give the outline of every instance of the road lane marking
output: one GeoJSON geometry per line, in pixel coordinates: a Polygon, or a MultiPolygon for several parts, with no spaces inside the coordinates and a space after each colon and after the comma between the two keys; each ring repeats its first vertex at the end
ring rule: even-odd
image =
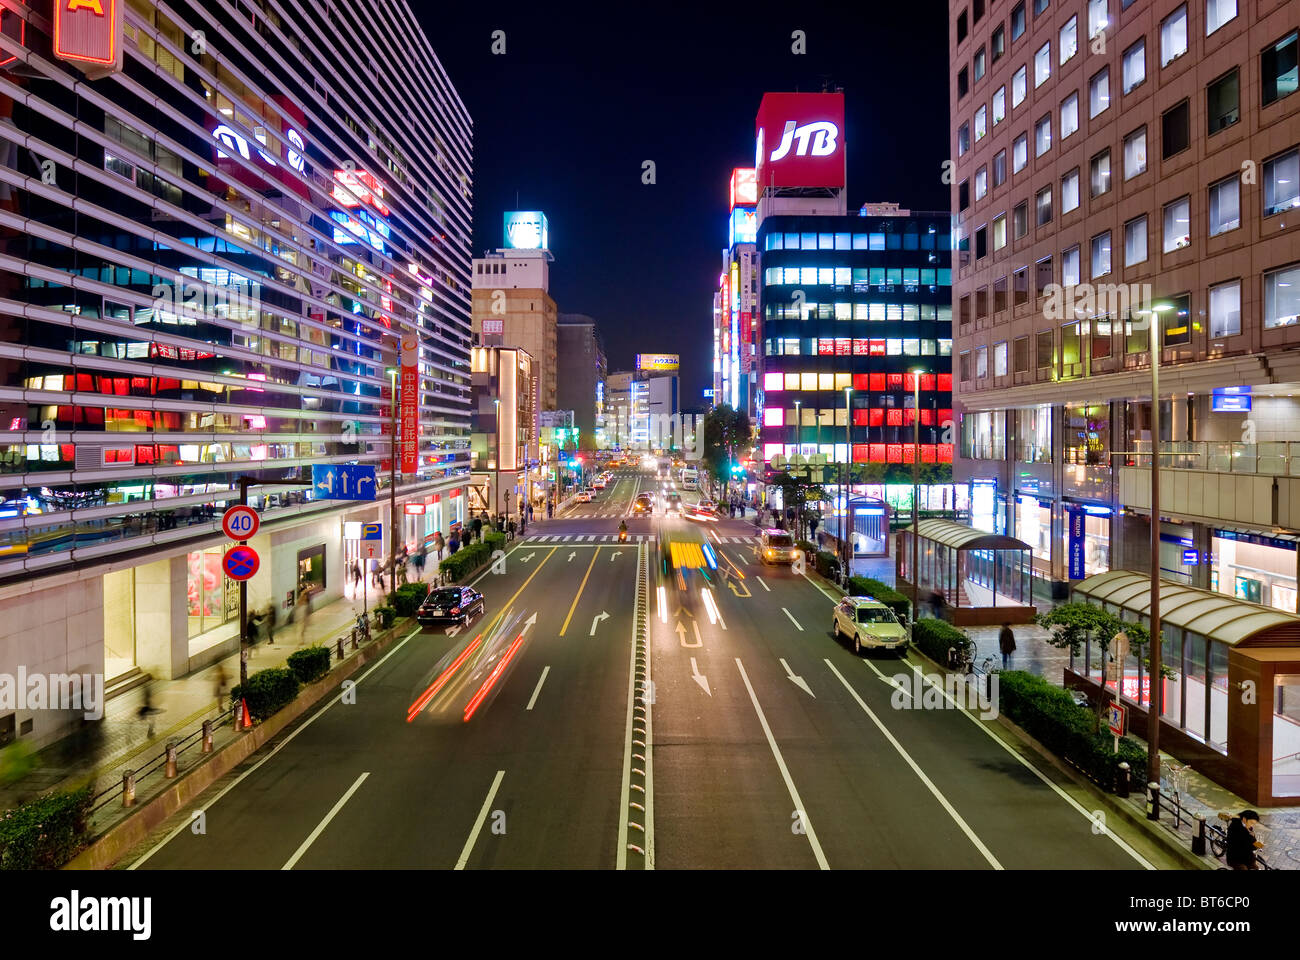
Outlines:
{"type": "Polygon", "coordinates": [[[809,685],[803,677],[795,675],[792,669],[784,658],[779,658],[779,662],[781,663],[785,670],[789,679],[811,696],[815,698],[815,694],[813,694],[809,685]]]}
{"type": "Polygon", "coordinates": [[[363,772],[343,795],[282,867],[281,870],[291,870],[339,812],[361,785],[369,777],[369,772],[363,772]]]}
{"type": "MultiPolygon", "coordinates": [[[[276,746],[263,758],[225,787],[200,808],[200,812],[205,812],[210,809],[228,793],[234,789],[245,779],[269,761],[336,703],[350,692],[346,689],[341,689],[337,695],[276,746]]],[[[127,870],[135,870],[149,859],[159,850],[182,832],[190,827],[192,820],[183,820],[178,826],[141,857],[129,866],[127,870]]],[[[406,636],[359,678],[356,681],[354,686],[358,686],[415,636],[422,632],[418,627],[406,636]]]]}
{"type": "MultiPolygon", "coordinates": [[[[919,667],[908,661],[914,672],[920,672],[924,682],[933,686],[947,699],[960,709],[973,723],[1022,765],[1031,771],[1063,800],[1091,823],[1095,823],[1096,819],[1094,815],[1061,789],[1059,785],[1048,778],[1037,767],[1030,763],[990,729],[976,716],[954,701],[948,692],[940,685],[934,684],[919,667]]],[[[1113,831],[1108,829],[1104,831],[1114,842],[1147,870],[1157,870],[1156,866],[1146,859],[1113,831]]]]}
{"type": "Polygon", "coordinates": [[[1004,868],[928,776],[861,697],[856,690],[827,657],[824,662],[840,681],[860,707],[928,789],[993,869],[1000,870],[1004,868]]]}
{"type": "Polygon", "coordinates": [[[706,677],[699,672],[695,657],[690,657],[690,661],[692,673],[692,679],[699,684],[706,694],[711,696],[711,691],[706,677]]]}
{"type": "Polygon", "coordinates": [[[571,619],[582,594],[591,571],[594,566],[596,558],[602,548],[597,546],[593,551],[591,561],[580,585],[560,631],[558,636],[564,636],[571,619]]]}
{"type": "Polygon", "coordinates": [[[526,710],[530,711],[532,710],[540,692],[550,669],[549,665],[544,667],[538,682],[526,707],[526,710]]]}
{"type": "Polygon", "coordinates": [[[734,658],[770,747],[773,753],[796,811],[800,813],[802,824],[820,869],[826,870],[830,869],[810,819],[791,777],[740,658],[734,658]]]}
{"type": "Polygon", "coordinates": [[[757,582],[763,587],[766,592],[771,592],[771,588],[766,584],[762,577],[756,576],[757,582]]]}
{"type": "Polygon", "coordinates": [[[793,624],[801,631],[803,631],[802,627],[789,611],[786,607],[781,607],[783,611],[793,624]]]}
{"type": "Polygon", "coordinates": [[[479,834],[487,817],[491,805],[504,775],[504,770],[498,770],[496,774],[490,789],[479,812],[478,816],[454,869],[463,870],[467,863],[479,834]]]}

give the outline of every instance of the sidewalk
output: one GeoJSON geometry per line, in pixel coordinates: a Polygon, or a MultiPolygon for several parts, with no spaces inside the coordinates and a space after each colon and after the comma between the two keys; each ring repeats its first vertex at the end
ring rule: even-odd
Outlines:
{"type": "MultiPolygon", "coordinates": [[[[155,680],[108,701],[93,746],[73,734],[35,753],[36,767],[18,782],[0,786],[0,810],[9,809],[55,789],[68,789],[93,781],[96,792],[119,780],[126,769],[137,768],[163,750],[168,740],[192,731],[204,719],[220,714],[217,687],[219,676],[224,671],[226,694],[239,679],[238,653],[176,680],[155,680]],[[158,712],[152,717],[154,731],[150,736],[150,719],[138,717],[137,710],[144,703],[146,686],[151,704],[158,712]]],[[[277,626],[274,645],[262,640],[249,650],[248,673],[283,665],[294,651],[317,643],[332,644],[339,636],[348,633],[363,607],[361,593],[353,600],[347,595],[313,611],[300,638],[298,624],[290,622],[277,626]]],[[[383,601],[377,587],[367,586],[367,607],[371,611],[383,601]]],[[[436,570],[436,560],[425,569],[426,582],[436,570]]],[[[352,588],[350,581],[345,588],[349,595],[352,588]]]]}

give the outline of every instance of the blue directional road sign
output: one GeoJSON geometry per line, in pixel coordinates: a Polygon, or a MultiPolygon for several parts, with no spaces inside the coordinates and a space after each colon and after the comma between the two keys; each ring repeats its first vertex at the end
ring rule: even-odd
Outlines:
{"type": "Polygon", "coordinates": [[[312,465],[312,489],[316,498],[323,499],[358,500],[373,501],[376,497],[376,484],[375,467],[370,465],[340,464],[312,465]]]}

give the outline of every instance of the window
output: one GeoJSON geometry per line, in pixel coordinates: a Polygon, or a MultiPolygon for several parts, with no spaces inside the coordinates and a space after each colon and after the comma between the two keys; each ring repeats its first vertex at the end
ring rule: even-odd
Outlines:
{"type": "Polygon", "coordinates": [[[1236,280],[1209,287],[1209,317],[1211,337],[1222,337],[1240,334],[1240,280],[1236,280]]]}
{"type": "Polygon", "coordinates": [[[1036,224],[1041,227],[1051,222],[1053,213],[1052,206],[1052,188],[1048,186],[1040,190],[1036,196],[1036,224]]]}
{"type": "Polygon", "coordinates": [[[976,252],[975,250],[976,259],[981,259],[987,256],[987,225],[979,227],[976,231],[975,240],[976,252]]]}
{"type": "Polygon", "coordinates": [[[1295,264],[1288,267],[1266,273],[1264,277],[1264,325],[1266,329],[1280,326],[1293,325],[1300,321],[1300,264],[1295,264]]]}
{"type": "Polygon", "coordinates": [[[993,309],[995,313],[1004,312],[1007,307],[1007,278],[1005,275],[995,280],[993,287],[994,304],[993,309]]]}
{"type": "Polygon", "coordinates": [[[1108,230],[1093,237],[1091,241],[1091,278],[1095,279],[1110,273],[1112,268],[1111,261],[1111,232],[1108,230]]]}
{"type": "Polygon", "coordinates": [[[1088,35],[1089,39],[1093,38],[1108,26],[1108,0],[1088,0],[1088,35]]]}
{"type": "Polygon", "coordinates": [[[1122,62],[1122,91],[1126,95],[1145,81],[1145,38],[1141,38],[1123,53],[1122,62]]]}
{"type": "Polygon", "coordinates": [[[1050,76],[1050,41],[1048,41],[1036,52],[1034,60],[1035,74],[1035,88],[1042,85],[1050,76]]]}
{"type": "Polygon", "coordinates": [[[1106,149],[1092,158],[1090,162],[1090,196],[1099,197],[1109,191],[1111,186],[1110,151],[1106,149]]]}
{"type": "Polygon", "coordinates": [[[1076,245],[1062,253],[1062,278],[1061,282],[1063,286],[1072,286],[1080,283],[1080,247],[1076,245]]]}
{"type": "Polygon", "coordinates": [[[1077,51],[1077,15],[1069,19],[1059,32],[1060,64],[1065,64],[1077,51]]]}
{"type": "Polygon", "coordinates": [[[1260,56],[1262,81],[1261,88],[1262,105],[1266,106],[1296,91],[1300,86],[1300,69],[1298,69],[1298,51],[1300,51],[1300,32],[1292,32],[1290,35],[1262,51],[1260,56]]]}
{"type": "Polygon", "coordinates": [[[1006,117],[1006,88],[1005,85],[998,88],[993,96],[992,103],[992,120],[994,127],[1006,117]]]}
{"type": "Polygon", "coordinates": [[[1162,158],[1167,159],[1188,148],[1190,144],[1190,112],[1188,100],[1184,100],[1162,115],[1162,158]]]}
{"type": "Polygon", "coordinates": [[[1040,118],[1035,127],[1035,156],[1041,156],[1051,148],[1051,115],[1047,114],[1040,118]]]}
{"type": "Polygon", "coordinates": [[[1209,36],[1237,16],[1237,0],[1206,0],[1206,35],[1209,36]]]}
{"type": "Polygon", "coordinates": [[[1024,101],[1027,91],[1027,67],[1023,65],[1014,72],[1012,79],[1012,108],[1017,107],[1024,101]]]}
{"type": "Polygon", "coordinates": [[[1040,297],[1046,296],[1046,288],[1054,282],[1053,266],[1051,257],[1047,257],[1035,262],[1037,295],[1040,297]]]}
{"type": "Polygon", "coordinates": [[[985,12],[985,0],[973,0],[972,11],[973,9],[972,20],[972,24],[978,24],[985,12]]]}
{"type": "Polygon", "coordinates": [[[971,370],[970,357],[969,351],[965,351],[960,354],[959,359],[960,381],[969,383],[971,370]]]}
{"type": "Polygon", "coordinates": [[[1093,76],[1089,83],[1090,119],[1097,116],[1109,107],[1109,77],[1108,68],[1104,68],[1093,76]]]}
{"type": "Polygon", "coordinates": [[[1176,345],[1190,342],[1191,325],[1190,320],[1191,306],[1190,293],[1168,298],[1173,309],[1161,312],[1163,344],[1176,345]]]}
{"type": "Polygon", "coordinates": [[[976,81],[980,80],[984,75],[986,67],[986,59],[985,48],[981,46],[976,52],[973,59],[973,79],[976,81]]]}
{"type": "Polygon", "coordinates": [[[1062,141],[1077,131],[1079,123],[1078,104],[1078,93],[1073,93],[1062,102],[1060,109],[1061,115],[1060,125],[1062,141]]]}
{"type": "Polygon", "coordinates": [[[1027,221],[1027,201],[1022,201],[1014,207],[1013,216],[1013,226],[1015,238],[1019,239],[1025,236],[1028,232],[1027,221]]]}
{"type": "Polygon", "coordinates": [[[1239,175],[1234,175],[1211,185],[1209,189],[1209,235],[1213,236],[1240,227],[1240,200],[1239,175]]]}
{"type": "Polygon", "coordinates": [[[993,185],[995,187],[1002,185],[1006,179],[1006,151],[1004,148],[994,156],[992,165],[993,185]]]}
{"type": "Polygon", "coordinates": [[[985,379],[988,375],[988,349],[984,346],[976,348],[976,379],[985,379]]]}
{"type": "Polygon", "coordinates": [[[958,134],[958,157],[964,155],[970,148],[970,127],[969,123],[963,123],[959,129],[958,134]]]}
{"type": "Polygon", "coordinates": [[[1161,57],[1161,66],[1164,67],[1187,51],[1187,11],[1185,3],[1162,22],[1160,29],[1161,57]]]}
{"type": "Polygon", "coordinates": [[[962,42],[968,34],[968,25],[967,12],[963,9],[958,15],[956,23],[957,39],[958,43],[962,42]]]}
{"type": "Polygon", "coordinates": [[[1265,162],[1262,169],[1263,175],[1264,217],[1272,216],[1296,207],[1300,207],[1300,150],[1294,149],[1289,152],[1265,162]]]}
{"type": "Polygon", "coordinates": [[[1026,373],[1029,369],[1029,336],[1018,337],[1014,342],[1013,359],[1015,373],[1026,373]]]}
{"type": "Polygon", "coordinates": [[[987,166],[982,166],[977,169],[975,176],[975,197],[976,201],[982,199],[987,193],[988,185],[987,170],[987,166]]]}
{"type": "Polygon", "coordinates": [[[987,108],[982,103],[975,113],[974,120],[975,138],[976,142],[980,141],[987,133],[987,108]]]}
{"type": "Polygon", "coordinates": [[[1013,301],[1015,305],[1027,304],[1029,298],[1028,289],[1028,268],[1025,267],[1013,273],[1013,301]]]}
{"type": "Polygon", "coordinates": [[[1212,135],[1239,121],[1239,71],[1235,68],[1207,86],[1207,118],[1208,134],[1212,135]]]}
{"type": "Polygon", "coordinates": [[[1148,256],[1148,246],[1147,241],[1148,221],[1145,214],[1126,223],[1124,227],[1125,253],[1125,266],[1129,267],[1146,261],[1148,256]]]}
{"type": "Polygon", "coordinates": [[[994,345],[994,377],[1005,377],[1008,373],[1008,345],[1005,340],[994,345]]]}
{"type": "Polygon", "coordinates": [[[1021,134],[1013,143],[1013,173],[1017,173],[1024,169],[1027,163],[1028,149],[1026,134],[1021,134]]]}
{"type": "Polygon", "coordinates": [[[1164,235],[1163,252],[1168,253],[1190,246],[1190,197],[1183,197],[1164,206],[1164,235]]]}
{"type": "Polygon", "coordinates": [[[1078,208],[1080,202],[1079,191],[1079,169],[1075,168],[1061,178],[1061,206],[1063,214],[1078,208]]]}
{"type": "Polygon", "coordinates": [[[993,247],[994,251],[1002,249],[1007,243],[1006,231],[1006,222],[1005,215],[1000,215],[994,219],[992,223],[993,237],[993,247]]]}
{"type": "Polygon", "coordinates": [[[1054,332],[1050,330],[1038,333],[1036,337],[1036,356],[1037,362],[1036,367],[1039,373],[1039,379],[1050,378],[1050,372],[1054,366],[1053,347],[1054,332]],[[1044,376],[1043,371],[1048,371],[1047,377],[1044,376]]]}
{"type": "Polygon", "coordinates": [[[964,66],[958,70],[957,81],[957,86],[959,99],[965,96],[969,91],[969,76],[968,69],[964,66]]]}
{"type": "Polygon", "coordinates": [[[1147,167],[1146,134],[1146,127],[1144,126],[1124,137],[1123,145],[1123,154],[1124,176],[1125,180],[1131,179],[1146,171],[1147,167]]]}
{"type": "Polygon", "coordinates": [[[993,31],[990,43],[990,49],[992,62],[996,62],[1005,52],[1005,27],[1000,25],[993,31]]]}
{"type": "Polygon", "coordinates": [[[1035,17],[1040,15],[1049,7],[1050,0],[1034,0],[1034,4],[1033,9],[1035,17]]]}
{"type": "Polygon", "coordinates": [[[1024,2],[1020,2],[1013,8],[1010,19],[1011,27],[1011,38],[1013,42],[1020,37],[1024,33],[1026,25],[1025,8],[1024,2]]]}
{"type": "Polygon", "coordinates": [[[958,186],[958,198],[959,210],[964,210],[970,206],[970,187],[969,180],[962,180],[958,186]]]}

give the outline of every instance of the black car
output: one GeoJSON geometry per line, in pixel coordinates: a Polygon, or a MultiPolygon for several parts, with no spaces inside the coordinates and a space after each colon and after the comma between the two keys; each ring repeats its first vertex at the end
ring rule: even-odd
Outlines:
{"type": "Polygon", "coordinates": [[[416,619],[421,626],[428,626],[446,623],[458,623],[465,625],[475,616],[483,614],[485,602],[483,594],[468,586],[432,587],[425,600],[417,610],[416,619]]]}

